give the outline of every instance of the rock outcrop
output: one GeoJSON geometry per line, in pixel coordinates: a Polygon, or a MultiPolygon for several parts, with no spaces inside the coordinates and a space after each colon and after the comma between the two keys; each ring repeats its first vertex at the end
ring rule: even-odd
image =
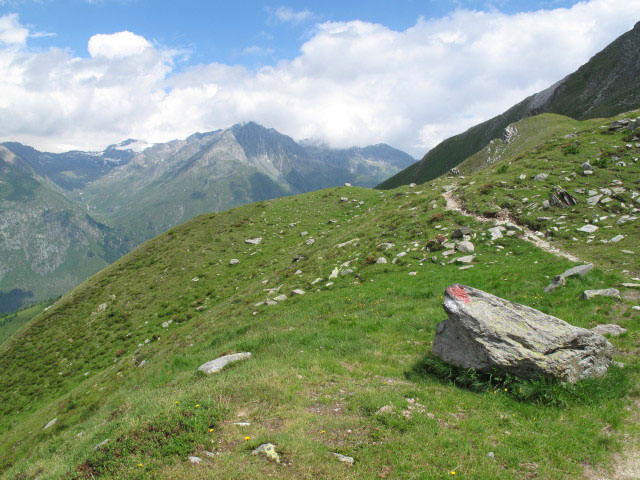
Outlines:
{"type": "Polygon", "coordinates": [[[603,336],[588,330],[570,325],[562,320],[526,306],[517,304],[471,287],[454,284],[445,289],[444,308],[449,317],[437,326],[432,351],[447,363],[463,368],[472,368],[484,372],[498,371],[523,378],[547,377],[572,382],[586,378],[604,375],[611,364],[614,348],[603,336]]]}
{"type": "Polygon", "coordinates": [[[244,352],[243,353],[239,353],[227,355],[208,362],[200,366],[198,370],[208,375],[209,374],[215,373],[221,370],[229,364],[242,360],[247,359],[251,357],[251,352],[244,352]]]}

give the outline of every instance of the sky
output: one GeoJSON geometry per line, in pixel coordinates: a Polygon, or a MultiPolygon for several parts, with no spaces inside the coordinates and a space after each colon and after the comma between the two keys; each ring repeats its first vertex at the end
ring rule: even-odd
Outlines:
{"type": "Polygon", "coordinates": [[[439,142],[497,114],[568,75],[640,20],[640,0],[523,0],[505,1],[440,0],[294,1],[284,2],[189,0],[0,0],[0,141],[18,141],[46,151],[99,150],[128,138],[163,142],[252,120],[297,139],[313,139],[338,147],[387,143],[419,158],[439,142]]]}

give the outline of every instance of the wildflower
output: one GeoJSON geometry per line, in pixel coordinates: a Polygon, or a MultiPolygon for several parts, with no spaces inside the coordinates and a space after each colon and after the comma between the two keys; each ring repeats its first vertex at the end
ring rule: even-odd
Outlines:
{"type": "Polygon", "coordinates": [[[503,390],[506,392],[509,390],[506,388],[503,390]]]}
{"type": "Polygon", "coordinates": [[[251,438],[250,436],[245,436],[244,439],[245,441],[249,441],[251,438]]]}
{"type": "Polygon", "coordinates": [[[321,433],[324,434],[327,432],[324,430],[322,430],[321,433]]]}
{"type": "Polygon", "coordinates": [[[199,408],[200,406],[201,405],[197,404],[196,403],[195,408],[199,408]]]}
{"type": "Polygon", "coordinates": [[[214,430],[214,428],[210,428],[209,431],[211,434],[214,430]]]}
{"type": "Polygon", "coordinates": [[[456,472],[455,471],[451,471],[450,474],[452,475],[456,475],[456,472]]]}
{"type": "Polygon", "coordinates": [[[138,463],[138,467],[143,467],[143,464],[142,463],[138,463]]]}
{"type": "Polygon", "coordinates": [[[175,401],[175,404],[178,405],[179,405],[179,401],[175,401]]]}

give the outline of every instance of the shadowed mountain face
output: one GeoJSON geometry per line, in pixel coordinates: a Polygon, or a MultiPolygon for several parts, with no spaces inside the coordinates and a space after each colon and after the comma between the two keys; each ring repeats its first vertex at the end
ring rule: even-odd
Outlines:
{"type": "Polygon", "coordinates": [[[633,29],[617,39],[576,71],[547,89],[525,99],[502,114],[475,126],[463,133],[445,140],[431,150],[419,161],[380,184],[377,188],[386,189],[393,188],[413,182],[420,183],[436,178],[453,168],[483,148],[492,140],[502,136],[507,126],[524,118],[544,113],[553,113],[560,114],[580,120],[614,115],[640,107],[640,21],[633,29]]]}
{"type": "Polygon", "coordinates": [[[11,311],[29,302],[60,295],[130,250],[133,246],[199,214],[224,210],[243,204],[340,185],[345,182],[371,187],[414,162],[412,157],[385,144],[361,148],[333,149],[324,146],[300,144],[276,131],[251,122],[236,125],[228,129],[191,135],[187,139],[152,145],[130,139],[99,152],[75,151],[57,154],[42,152],[18,143],[10,142],[0,145],[0,311],[11,311]]]}

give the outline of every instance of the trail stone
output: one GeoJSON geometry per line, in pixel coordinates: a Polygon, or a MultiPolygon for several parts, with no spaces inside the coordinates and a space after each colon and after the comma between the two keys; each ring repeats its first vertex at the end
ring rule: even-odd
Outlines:
{"type": "Polygon", "coordinates": [[[257,237],[255,238],[245,239],[245,243],[255,245],[257,245],[261,243],[263,239],[262,237],[257,237]]]}
{"type": "Polygon", "coordinates": [[[464,253],[469,253],[474,252],[475,248],[472,242],[468,241],[461,241],[463,242],[459,242],[456,246],[457,250],[464,253]]]}
{"type": "Polygon", "coordinates": [[[587,224],[582,227],[581,227],[576,230],[582,232],[587,233],[593,233],[598,230],[599,227],[595,225],[589,224],[587,224]]]}
{"type": "Polygon", "coordinates": [[[378,264],[387,264],[388,262],[386,258],[385,257],[381,257],[376,260],[377,265],[378,264]]]}
{"type": "Polygon", "coordinates": [[[355,464],[354,463],[354,458],[337,453],[332,452],[332,456],[333,455],[338,458],[341,462],[347,463],[351,465],[355,464]]]}
{"type": "Polygon", "coordinates": [[[579,276],[583,276],[589,272],[594,268],[592,264],[584,264],[569,269],[554,278],[554,281],[547,286],[544,291],[546,292],[550,292],[554,290],[559,286],[566,284],[566,278],[578,275],[579,276]]]}
{"type": "Polygon", "coordinates": [[[590,330],[601,335],[605,335],[605,334],[613,336],[618,336],[627,332],[628,330],[616,324],[600,324],[590,330]]]}
{"type": "Polygon", "coordinates": [[[570,325],[562,320],[526,306],[513,303],[475,288],[454,284],[445,289],[444,308],[449,317],[437,326],[432,351],[445,362],[465,369],[472,368],[484,372],[496,370],[523,378],[547,377],[573,382],[580,379],[604,375],[611,364],[614,348],[604,337],[588,330],[570,325]]]}
{"type": "Polygon", "coordinates": [[[252,454],[256,455],[261,454],[271,460],[275,461],[276,463],[280,463],[280,457],[277,451],[275,446],[271,443],[267,443],[261,445],[252,451],[252,454]]]}
{"type": "Polygon", "coordinates": [[[229,264],[232,265],[236,265],[240,263],[241,262],[237,259],[234,258],[230,260],[229,264]]]}
{"type": "Polygon", "coordinates": [[[57,417],[48,422],[43,428],[43,430],[47,429],[51,427],[57,423],[57,417]]]}
{"type": "Polygon", "coordinates": [[[612,297],[621,300],[620,291],[614,288],[606,288],[608,289],[589,290],[585,290],[582,295],[582,300],[589,300],[595,297],[599,296],[612,297]]]}
{"type": "Polygon", "coordinates": [[[250,358],[252,354],[249,352],[242,352],[244,353],[239,353],[227,355],[220,357],[216,359],[203,364],[197,369],[208,375],[214,373],[218,372],[223,369],[227,365],[238,361],[243,360],[250,358]]]}

